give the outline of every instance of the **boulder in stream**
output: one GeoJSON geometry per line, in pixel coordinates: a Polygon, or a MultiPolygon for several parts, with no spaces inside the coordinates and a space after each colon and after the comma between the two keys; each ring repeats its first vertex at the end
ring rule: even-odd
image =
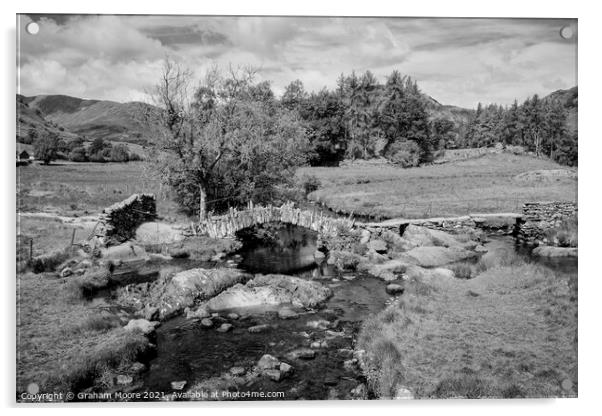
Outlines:
{"type": "Polygon", "coordinates": [[[259,324],[261,325],[256,325],[252,326],[247,329],[249,333],[259,333],[264,332],[272,328],[271,325],[265,324],[259,324]]]}
{"type": "Polygon", "coordinates": [[[208,299],[218,294],[224,290],[238,283],[244,282],[252,276],[237,269],[208,269],[198,268],[188,270],[175,274],[167,285],[161,300],[161,316],[169,315],[194,305],[195,301],[208,299]]]}
{"type": "Polygon", "coordinates": [[[404,288],[402,285],[391,283],[386,286],[386,292],[391,295],[396,295],[401,294],[404,292],[404,288]]]}
{"type": "Polygon", "coordinates": [[[288,353],[287,355],[290,359],[295,360],[299,359],[308,360],[315,358],[316,352],[310,348],[298,348],[288,353]]]}
{"type": "Polygon", "coordinates": [[[154,332],[157,325],[159,325],[159,322],[151,322],[145,319],[131,319],[124,328],[127,331],[138,331],[145,335],[148,335],[154,332]]]}
{"type": "Polygon", "coordinates": [[[220,332],[224,333],[230,331],[232,328],[233,327],[232,324],[227,323],[223,323],[220,327],[217,328],[217,331],[220,332]]]}
{"type": "Polygon", "coordinates": [[[285,320],[288,319],[297,319],[299,316],[299,314],[293,310],[285,307],[285,308],[280,309],[278,312],[278,317],[285,320]]]}
{"type": "Polygon", "coordinates": [[[237,284],[206,302],[205,306],[210,310],[217,311],[240,308],[286,304],[291,304],[298,307],[313,308],[328,299],[332,294],[331,289],[318,283],[291,276],[275,275],[259,275],[245,284],[237,284]]]}
{"type": "Polygon", "coordinates": [[[423,267],[437,267],[448,264],[468,259],[476,256],[477,254],[471,251],[465,250],[461,248],[452,248],[437,246],[424,246],[420,247],[417,247],[400,255],[399,260],[405,261],[423,267]]]}

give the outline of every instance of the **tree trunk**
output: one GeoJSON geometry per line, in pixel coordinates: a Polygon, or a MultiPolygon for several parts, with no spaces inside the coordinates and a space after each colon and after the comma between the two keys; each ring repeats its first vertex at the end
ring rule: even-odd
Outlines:
{"type": "Polygon", "coordinates": [[[200,194],[199,209],[199,220],[202,221],[206,219],[207,213],[206,208],[207,210],[206,199],[206,191],[203,185],[199,185],[200,194]]]}

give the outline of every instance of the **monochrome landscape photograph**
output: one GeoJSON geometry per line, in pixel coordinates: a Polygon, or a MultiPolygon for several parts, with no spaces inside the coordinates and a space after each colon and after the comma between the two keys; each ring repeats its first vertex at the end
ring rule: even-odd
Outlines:
{"type": "Polygon", "coordinates": [[[16,167],[16,399],[17,403],[570,398],[578,397],[578,208],[577,204],[578,154],[577,19],[372,17],[17,14],[16,167]]]}

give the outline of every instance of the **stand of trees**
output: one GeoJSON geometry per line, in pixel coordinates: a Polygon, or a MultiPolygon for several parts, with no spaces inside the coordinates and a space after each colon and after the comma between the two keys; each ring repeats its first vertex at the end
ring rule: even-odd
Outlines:
{"type": "Polygon", "coordinates": [[[577,164],[578,143],[577,138],[577,131],[571,131],[568,125],[568,109],[557,99],[541,99],[535,94],[520,105],[516,101],[509,107],[504,107],[494,104],[483,107],[480,103],[468,125],[467,132],[460,140],[457,147],[487,147],[499,142],[505,145],[519,145],[538,156],[546,156],[562,164],[573,166],[577,164]]]}
{"type": "MultiPolygon", "coordinates": [[[[432,161],[436,152],[446,148],[494,146],[498,143],[522,146],[540,156],[545,155],[570,166],[577,163],[577,137],[567,126],[567,110],[560,102],[532,97],[520,106],[516,103],[507,108],[498,105],[478,106],[468,122],[448,119],[444,116],[429,117],[429,105],[435,105],[419,91],[416,81],[394,70],[381,84],[369,70],[362,74],[341,75],[334,90],[324,90],[308,93],[299,79],[287,85],[281,99],[275,98],[268,81],[259,82],[253,69],[231,69],[226,74],[215,69],[208,72],[198,86],[194,87],[191,73],[168,60],[154,94],[155,103],[160,110],[161,138],[155,142],[152,159],[164,182],[174,189],[177,201],[186,212],[204,217],[208,210],[218,211],[252,200],[259,203],[278,200],[283,189],[292,181],[296,167],[306,163],[313,165],[337,165],[343,159],[383,157],[405,168],[432,161]]],[[[93,144],[90,150],[101,154],[105,151],[93,144]]]]}
{"type": "Polygon", "coordinates": [[[70,142],[67,146],[67,152],[69,160],[76,162],[87,162],[87,161],[100,163],[111,162],[125,162],[142,160],[139,155],[129,150],[128,146],[122,143],[114,144],[99,138],[94,139],[86,150],[83,139],[79,138],[70,142]]]}
{"type": "Polygon", "coordinates": [[[280,102],[282,106],[299,114],[308,132],[308,137],[314,151],[309,160],[312,165],[335,165],[343,159],[369,158],[383,155],[406,166],[410,166],[432,159],[432,152],[438,148],[437,136],[432,134],[425,103],[415,81],[394,71],[382,85],[369,70],[360,76],[353,72],[347,76],[343,74],[339,77],[335,91],[324,89],[316,93],[307,94],[300,80],[294,81],[287,86],[280,102]],[[401,157],[400,152],[411,157],[401,157]]]}
{"type": "Polygon", "coordinates": [[[33,135],[34,138],[33,145],[34,156],[45,164],[50,164],[53,160],[62,159],[68,159],[74,162],[96,162],[100,163],[111,162],[125,162],[142,160],[139,155],[130,151],[127,145],[122,143],[113,144],[100,138],[93,140],[91,144],[86,148],[83,138],[79,138],[66,142],[56,134],[49,132],[40,134],[36,132],[33,135]]]}

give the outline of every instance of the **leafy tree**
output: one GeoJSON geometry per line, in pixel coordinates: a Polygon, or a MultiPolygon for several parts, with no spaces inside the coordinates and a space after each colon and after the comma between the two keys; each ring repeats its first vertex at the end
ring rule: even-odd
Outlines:
{"type": "Polygon", "coordinates": [[[83,147],[74,147],[70,152],[68,157],[70,161],[77,162],[84,162],[88,161],[88,159],[85,148],[83,147]]]}
{"type": "Polygon", "coordinates": [[[39,135],[38,131],[34,128],[30,128],[32,129],[29,129],[26,136],[23,141],[23,143],[27,144],[31,144],[37,139],[39,135]]]}
{"type": "Polygon", "coordinates": [[[431,126],[432,130],[431,134],[432,140],[436,149],[445,148],[453,145],[454,139],[453,131],[454,127],[454,123],[452,121],[445,118],[437,118],[431,122],[431,126]]]}
{"type": "Polygon", "coordinates": [[[84,142],[83,138],[79,137],[78,137],[68,142],[66,146],[69,151],[71,151],[75,149],[75,148],[79,148],[84,146],[84,142]]]}
{"type": "Polygon", "coordinates": [[[421,150],[417,143],[413,141],[395,141],[387,150],[387,159],[392,163],[405,168],[414,167],[418,166],[420,162],[421,150]]]}
{"type": "Polygon", "coordinates": [[[308,99],[308,94],[305,89],[301,80],[297,79],[285,87],[285,91],[280,101],[283,106],[287,109],[293,111],[293,110],[298,111],[301,113],[306,100],[308,99]]]}
{"type": "Polygon", "coordinates": [[[100,153],[112,144],[105,142],[103,138],[97,138],[93,140],[88,149],[89,154],[92,155],[100,153]]]}
{"type": "Polygon", "coordinates": [[[380,112],[381,123],[384,134],[387,139],[387,148],[396,141],[413,141],[420,147],[420,162],[426,162],[431,160],[433,147],[430,136],[428,117],[425,104],[416,83],[409,77],[402,76],[398,71],[394,71],[387,79],[384,92],[385,96],[382,102],[380,112]]]}
{"type": "Polygon", "coordinates": [[[43,161],[44,164],[47,165],[53,160],[57,159],[57,155],[59,147],[59,138],[57,134],[51,133],[47,133],[46,135],[40,136],[34,141],[33,146],[34,153],[36,158],[43,161]]]}
{"type": "Polygon", "coordinates": [[[231,205],[244,204],[250,200],[257,202],[271,201],[278,198],[280,185],[292,182],[295,168],[306,161],[305,155],[309,148],[305,130],[297,113],[275,106],[267,93],[266,84],[255,83],[255,72],[251,69],[235,70],[231,68],[225,76],[215,68],[207,73],[199,88],[191,92],[191,73],[167,59],[159,83],[154,92],[154,98],[160,108],[161,138],[154,147],[152,156],[163,181],[175,190],[177,203],[189,214],[196,213],[202,218],[206,215],[208,206],[217,211],[231,205]]]}
{"type": "Polygon", "coordinates": [[[302,115],[305,121],[309,141],[311,145],[312,152],[308,155],[310,164],[315,165],[337,165],[344,158],[346,150],[347,144],[345,137],[345,129],[343,125],[344,107],[342,102],[336,93],[331,92],[324,88],[320,92],[311,94],[307,99],[302,115]]]}
{"type": "Polygon", "coordinates": [[[127,162],[129,159],[129,150],[128,148],[125,144],[121,143],[112,147],[110,151],[110,160],[114,162],[127,162]]]}

